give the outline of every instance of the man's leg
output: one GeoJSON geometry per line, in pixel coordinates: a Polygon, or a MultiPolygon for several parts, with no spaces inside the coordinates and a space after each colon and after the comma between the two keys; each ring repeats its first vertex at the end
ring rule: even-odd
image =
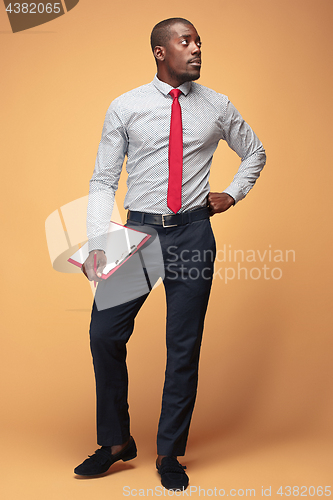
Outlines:
{"type": "Polygon", "coordinates": [[[208,303],[213,274],[213,264],[215,257],[215,242],[210,223],[207,219],[187,225],[169,229],[169,234],[162,240],[166,269],[166,273],[164,281],[167,301],[167,330],[166,334],[167,350],[167,362],[162,402],[162,406],[157,439],[157,448],[160,462],[161,456],[184,456],[190,423],[196,396],[198,376],[198,366],[204,319],[208,303]]]}
{"type": "Polygon", "coordinates": [[[90,329],[90,344],[93,360],[96,383],[97,409],[97,443],[101,446],[110,446],[121,445],[127,442],[130,436],[129,427],[130,423],[127,398],[128,392],[128,378],[126,362],[126,344],[134,328],[134,319],[146,298],[147,294],[121,305],[98,311],[95,302],[93,306],[90,329]]]}
{"type": "Polygon", "coordinates": [[[95,373],[97,402],[97,442],[101,447],[74,469],[75,474],[86,476],[92,476],[101,474],[107,471],[113,463],[119,460],[127,461],[136,457],[136,447],[134,439],[130,435],[130,423],[127,400],[128,388],[128,379],[126,363],[126,344],[133,330],[135,317],[146,298],[148,293],[138,298],[121,305],[99,310],[96,305],[96,297],[93,305],[90,329],[90,343],[95,373]]]}

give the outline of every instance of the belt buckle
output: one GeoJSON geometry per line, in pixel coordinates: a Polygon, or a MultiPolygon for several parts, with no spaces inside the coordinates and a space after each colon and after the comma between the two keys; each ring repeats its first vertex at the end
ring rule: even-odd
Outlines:
{"type": "Polygon", "coordinates": [[[171,224],[165,225],[168,223],[165,223],[164,217],[166,217],[171,215],[173,214],[162,214],[162,225],[164,228],[173,227],[177,226],[177,224],[171,224]]]}

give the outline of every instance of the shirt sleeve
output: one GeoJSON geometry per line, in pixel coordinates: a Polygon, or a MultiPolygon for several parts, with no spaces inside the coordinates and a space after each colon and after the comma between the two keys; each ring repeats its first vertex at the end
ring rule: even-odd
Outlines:
{"type": "Polygon", "coordinates": [[[266,155],[262,144],[251,128],[244,120],[240,114],[230,101],[228,101],[223,124],[224,138],[231,149],[234,150],[241,159],[241,163],[230,185],[223,191],[231,196],[235,199],[235,204],[246,196],[257,180],[266,162],[266,155]]]}
{"type": "Polygon", "coordinates": [[[102,137],[99,146],[94,171],[90,183],[87,214],[87,234],[89,242],[88,245],[89,252],[96,249],[105,250],[107,233],[113,209],[115,193],[117,189],[122,167],[128,146],[128,137],[120,116],[119,106],[114,101],[110,106],[106,114],[102,133],[102,137]]]}

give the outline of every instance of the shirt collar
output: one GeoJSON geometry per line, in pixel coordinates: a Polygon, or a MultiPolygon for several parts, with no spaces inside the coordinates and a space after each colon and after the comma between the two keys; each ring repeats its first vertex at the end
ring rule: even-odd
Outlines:
{"type": "MultiPolygon", "coordinates": [[[[165,95],[168,95],[170,91],[174,88],[168,84],[158,79],[157,75],[156,74],[152,83],[154,84],[157,89],[165,95]]],[[[185,96],[190,92],[191,88],[191,81],[182,84],[178,87],[177,87],[185,96]]]]}

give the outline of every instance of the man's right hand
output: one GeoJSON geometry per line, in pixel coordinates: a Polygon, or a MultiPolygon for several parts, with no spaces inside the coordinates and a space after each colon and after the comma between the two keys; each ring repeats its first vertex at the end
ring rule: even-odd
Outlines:
{"type": "Polygon", "coordinates": [[[84,263],[81,268],[82,271],[85,275],[90,281],[102,281],[102,272],[107,263],[107,259],[104,251],[100,250],[94,250],[89,253],[89,255],[84,263]],[[96,260],[94,259],[96,254],[96,260]]]}

